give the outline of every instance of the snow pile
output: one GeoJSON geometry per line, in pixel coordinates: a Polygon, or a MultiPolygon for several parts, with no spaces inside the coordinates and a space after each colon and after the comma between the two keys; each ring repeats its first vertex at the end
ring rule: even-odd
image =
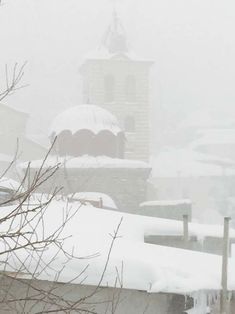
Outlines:
{"type": "MultiPolygon", "coordinates": [[[[146,169],[150,169],[150,167],[147,163],[140,161],[136,160],[132,160],[113,158],[105,156],[101,156],[93,157],[95,156],[84,155],[84,156],[73,158],[75,157],[62,157],[52,156],[48,157],[46,161],[43,163],[43,160],[35,160],[30,163],[30,168],[40,168],[43,164],[43,168],[53,167],[57,165],[61,167],[68,168],[86,168],[84,169],[93,168],[106,168],[129,169],[136,169],[141,168],[146,169]]],[[[22,163],[21,166],[23,168],[27,168],[29,163],[22,163]]]]}
{"type": "MultiPolygon", "coordinates": [[[[118,230],[118,236],[114,242],[108,265],[101,284],[105,286],[115,286],[117,276],[122,277],[122,284],[124,288],[155,292],[188,293],[200,290],[217,290],[221,288],[221,257],[208,254],[148,244],[144,243],[144,234],[169,234],[182,233],[182,224],[164,219],[152,218],[99,209],[89,206],[83,206],[79,203],[66,204],[61,201],[53,201],[49,206],[43,220],[41,231],[38,223],[38,233],[42,232],[46,236],[52,233],[65,218],[65,211],[69,218],[60,237],[66,237],[63,248],[78,257],[86,257],[96,254],[96,257],[79,259],[75,258],[69,258],[53,246],[42,252],[42,258],[47,261],[51,261],[49,269],[44,270],[44,264],[38,265],[37,258],[30,260],[28,267],[37,269],[38,279],[55,280],[62,282],[69,282],[97,285],[102,275],[109,252],[112,239],[110,235],[114,235],[114,230],[118,230]]],[[[222,236],[222,228],[215,226],[206,226],[194,224],[190,224],[189,229],[191,234],[222,236]]],[[[235,289],[235,265],[229,265],[229,289],[235,289]]],[[[18,266],[20,260],[24,262],[24,268],[28,259],[24,251],[17,251],[17,257],[14,261],[14,267],[18,266]]],[[[3,223],[0,227],[0,232],[7,228],[3,223]]],[[[231,229],[231,236],[235,238],[235,231],[231,229]]],[[[8,270],[11,271],[9,264],[8,270]]]]}
{"type": "Polygon", "coordinates": [[[65,130],[69,130],[73,134],[81,130],[88,130],[96,134],[102,131],[107,130],[116,135],[122,131],[118,124],[117,120],[111,113],[104,109],[100,107],[93,105],[87,104],[79,105],[72,107],[65,111],[59,114],[54,120],[51,126],[50,131],[50,135],[57,135],[65,130]]]}

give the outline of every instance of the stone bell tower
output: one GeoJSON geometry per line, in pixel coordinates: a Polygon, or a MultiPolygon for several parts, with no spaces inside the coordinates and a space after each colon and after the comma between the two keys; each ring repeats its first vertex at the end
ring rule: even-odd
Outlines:
{"type": "Polygon", "coordinates": [[[100,45],[94,52],[88,55],[80,70],[83,81],[83,102],[98,105],[105,108],[115,115],[125,132],[126,139],[125,152],[125,158],[130,159],[136,159],[146,161],[149,159],[149,144],[150,140],[149,127],[150,116],[149,95],[149,74],[150,68],[153,62],[140,59],[133,55],[129,50],[125,31],[115,11],[112,20],[104,35],[100,45]]]}

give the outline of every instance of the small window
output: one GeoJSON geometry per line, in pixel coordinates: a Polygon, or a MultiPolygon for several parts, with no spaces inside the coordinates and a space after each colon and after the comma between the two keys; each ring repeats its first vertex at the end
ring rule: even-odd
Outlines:
{"type": "Polygon", "coordinates": [[[128,116],[125,118],[124,125],[124,130],[127,132],[135,132],[135,120],[133,116],[128,116]]]}
{"type": "Polygon", "coordinates": [[[114,77],[111,75],[106,75],[104,78],[104,98],[105,102],[109,102],[114,101],[115,82],[114,77]]]}
{"type": "Polygon", "coordinates": [[[136,100],[136,81],[134,76],[131,75],[126,78],[125,89],[125,91],[126,101],[131,102],[135,102],[136,100]]]}

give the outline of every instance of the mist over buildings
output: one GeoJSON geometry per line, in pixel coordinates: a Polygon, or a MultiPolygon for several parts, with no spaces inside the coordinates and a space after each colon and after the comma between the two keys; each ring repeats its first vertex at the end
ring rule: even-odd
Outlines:
{"type": "MultiPolygon", "coordinates": [[[[118,13],[126,30],[130,48],[136,55],[153,60],[155,64],[151,71],[151,99],[154,115],[153,122],[160,125],[164,116],[170,127],[187,114],[208,108],[218,108],[227,112],[229,117],[234,114],[233,105],[235,99],[234,82],[234,52],[235,46],[233,30],[235,26],[234,12],[234,3],[230,1],[190,1],[182,0],[154,1],[129,0],[116,2],[118,13]]],[[[29,86],[7,99],[7,104],[20,110],[30,113],[30,118],[27,132],[37,137],[45,144],[48,128],[54,115],[71,106],[81,103],[81,78],[78,72],[79,67],[88,53],[99,45],[104,32],[112,17],[113,1],[104,0],[96,1],[68,0],[44,0],[40,1],[28,0],[10,0],[5,3],[0,13],[1,43],[1,67],[4,71],[5,63],[12,64],[16,61],[21,63],[27,60],[28,64],[25,70],[24,83],[29,86]],[[44,138],[40,138],[39,134],[43,134],[44,138]]],[[[156,129],[156,136],[159,137],[162,127],[156,129]]]]}

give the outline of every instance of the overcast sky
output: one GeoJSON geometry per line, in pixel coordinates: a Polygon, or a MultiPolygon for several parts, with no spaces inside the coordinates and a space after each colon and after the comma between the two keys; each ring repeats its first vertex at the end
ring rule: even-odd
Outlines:
{"type": "MultiPolygon", "coordinates": [[[[163,105],[172,110],[180,106],[187,107],[193,110],[206,106],[231,107],[235,106],[235,5],[234,0],[121,0],[117,1],[117,9],[125,27],[131,48],[137,55],[149,58],[156,62],[152,72],[155,106],[163,105]]],[[[0,68],[2,73],[5,63],[12,64],[16,61],[20,63],[28,61],[23,82],[30,85],[7,100],[8,104],[31,114],[30,130],[35,133],[41,127],[46,135],[49,122],[55,114],[68,107],[81,103],[81,84],[78,69],[85,55],[97,46],[112,16],[113,1],[109,0],[5,0],[5,4],[0,10],[0,68]]]]}

